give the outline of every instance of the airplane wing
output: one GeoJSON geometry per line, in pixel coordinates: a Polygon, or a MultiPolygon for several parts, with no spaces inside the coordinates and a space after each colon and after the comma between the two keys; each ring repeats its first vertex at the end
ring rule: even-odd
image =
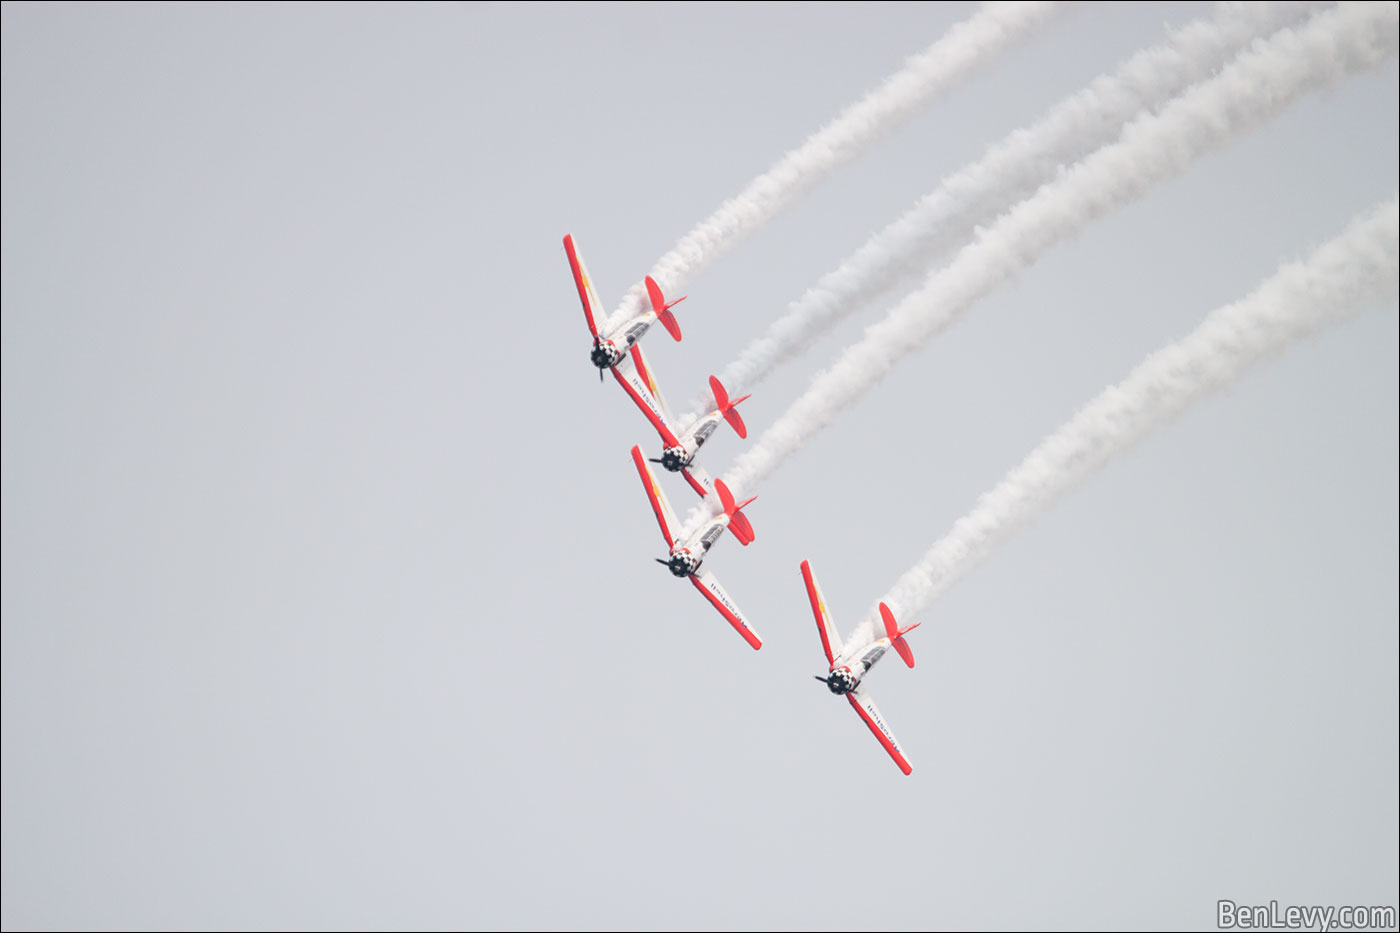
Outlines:
{"type": "Polygon", "coordinates": [[[711,572],[706,570],[690,576],[691,582],[716,608],[745,640],[756,650],[762,647],[761,638],[749,626],[741,611],[724,590],[711,572]]]}
{"type": "MultiPolygon", "coordinates": [[[[659,399],[652,391],[652,383],[641,374],[650,370],[640,370],[636,362],[640,357],[635,351],[633,356],[624,358],[611,369],[614,377],[652,425],[656,429],[667,446],[675,446],[680,443],[671,426],[671,421],[659,399]]],[[[638,349],[634,344],[633,351],[638,349]]]]}
{"type": "Polygon", "coordinates": [[[590,332],[596,338],[598,334],[597,321],[606,320],[606,316],[593,284],[571,235],[566,235],[563,241],[590,332]]]}
{"type": "Polygon", "coordinates": [[[661,411],[668,424],[674,424],[675,420],[656,380],[654,371],[639,342],[632,346],[630,353],[639,374],[658,403],[661,411]]]}
{"type": "Polygon", "coordinates": [[[824,598],[808,561],[804,560],[801,564],[801,570],[814,616],[816,620],[824,651],[833,667],[842,650],[842,644],[824,602],[824,598]]]}
{"type": "MultiPolygon", "coordinates": [[[[662,394],[654,372],[640,344],[634,344],[631,351],[632,359],[641,378],[658,404],[658,412],[666,428],[657,427],[663,441],[669,446],[680,445],[675,432],[679,426],[662,394]]],[[[694,491],[703,498],[709,493],[713,485],[709,475],[701,466],[693,465],[682,470],[683,476],[694,491]]]]}
{"type": "Polygon", "coordinates": [[[703,499],[713,488],[712,479],[704,468],[697,465],[692,465],[682,470],[682,474],[693,490],[703,499]]]}
{"type": "Polygon", "coordinates": [[[634,445],[631,452],[664,538],[668,546],[674,546],[674,535],[679,528],[679,524],[663,493],[657,485],[639,446],[634,445]]]}
{"type": "Polygon", "coordinates": [[[896,738],[887,726],[870,696],[859,688],[846,694],[848,701],[905,775],[910,775],[912,767],[904,755],[896,738]]]}

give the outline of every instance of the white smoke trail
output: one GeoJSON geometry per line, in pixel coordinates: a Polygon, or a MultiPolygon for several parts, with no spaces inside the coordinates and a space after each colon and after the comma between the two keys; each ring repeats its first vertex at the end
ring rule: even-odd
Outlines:
{"type": "MultiPolygon", "coordinates": [[[[1210,20],[1198,20],[1170,33],[1164,42],[1142,51],[1050,109],[1037,123],[1006,136],[980,159],[947,178],[901,217],[871,237],[864,245],[789,305],[786,312],[718,374],[729,391],[743,394],[784,363],[796,357],[839,322],[928,265],[941,254],[971,239],[977,229],[1054,177],[1062,165],[1072,163],[1118,136],[1125,122],[1142,110],[1153,109],[1191,84],[1211,74],[1251,40],[1297,20],[1320,3],[1218,3],[1210,20]]],[[[691,412],[705,411],[711,400],[706,393],[691,402],[691,412]]]]}
{"type": "MultiPolygon", "coordinates": [[[[754,180],[739,195],[723,203],[712,215],[699,223],[653,266],[651,274],[668,294],[682,287],[689,277],[732,248],[738,240],[761,225],[806,188],[860,152],[882,134],[892,129],[933,97],[966,77],[974,68],[1049,18],[1060,4],[1052,2],[988,2],[972,16],[958,24],[867,95],[844,111],[754,180]]],[[[606,325],[610,328],[644,308],[645,290],[639,282],[627,294],[606,325]]]]}
{"type": "Polygon", "coordinates": [[[738,496],[752,487],[882,378],[894,364],[939,332],[987,292],[1102,215],[1143,195],[1154,183],[1181,172],[1194,159],[1273,114],[1307,90],[1377,64],[1396,52],[1400,4],[1382,3],[1346,3],[1315,16],[1301,27],[1284,29],[1254,45],[1210,79],[1192,87],[1154,115],[1145,115],[1129,124],[1118,141],[1100,149],[1011,210],[916,291],[905,298],[815,381],[734,465],[725,479],[738,496]]]}
{"type": "MultiPolygon", "coordinates": [[[[1255,364],[1321,329],[1352,316],[1379,300],[1396,294],[1400,265],[1400,202],[1392,198],[1301,262],[1288,263],[1242,300],[1215,310],[1188,336],[1151,354],[1123,381],[1106,389],[1046,439],[948,531],[883,597],[902,621],[914,615],[977,566],[999,545],[1075,485],[1159,426],[1164,425],[1205,394],[1229,385],[1255,364]]],[[[877,621],[872,611],[858,626],[849,644],[860,645],[874,637],[877,621]]]]}

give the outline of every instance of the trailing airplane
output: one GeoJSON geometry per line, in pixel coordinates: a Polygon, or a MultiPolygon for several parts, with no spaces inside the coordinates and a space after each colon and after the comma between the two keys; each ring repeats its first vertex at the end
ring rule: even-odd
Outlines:
{"type": "Polygon", "coordinates": [[[677,433],[677,422],[671,414],[644,353],[638,348],[638,370],[650,391],[650,400],[638,397],[641,393],[628,392],[658,432],[664,445],[661,458],[647,458],[671,472],[680,472],[697,495],[704,497],[714,488],[708,472],[694,462],[699,450],[716,430],[721,420],[727,422],[741,438],[747,438],[747,429],[736,407],[750,395],[731,400],[723,385],[712,375],[708,380],[715,400],[715,408],[677,433]]]}
{"type": "Polygon", "coordinates": [[[660,288],[651,276],[646,276],[645,283],[652,309],[624,322],[609,333],[600,333],[597,322],[605,316],[593,285],[571,235],[566,235],[563,241],[589,329],[594,339],[590,359],[599,368],[601,382],[605,370],[614,369],[614,375],[626,386],[616,368],[627,361],[629,352],[638,348],[638,342],[658,319],[675,341],[682,340],[679,325],[670,309],[685,298],[666,303],[660,288]]]}
{"type": "Polygon", "coordinates": [[[752,502],[753,498],[737,504],[723,480],[713,480],[723,511],[707,521],[682,540],[680,524],[650,470],[639,446],[633,446],[631,453],[661,530],[670,551],[666,559],[657,559],[675,576],[689,579],[696,588],[755,650],[762,648],[761,639],[710,571],[700,569],[711,548],[728,528],[745,547],[754,540],[754,532],[742,509],[752,502]]]}
{"type": "Polygon", "coordinates": [[[870,696],[861,687],[863,679],[891,646],[911,669],[915,666],[912,651],[903,636],[922,623],[899,628],[889,607],[883,601],[878,605],[887,635],[867,645],[849,657],[845,654],[815,577],[808,562],[803,560],[801,569],[824,651],[830,663],[827,676],[813,675],[824,683],[832,693],[844,696],[904,774],[911,774],[912,768],[897,740],[886,724],[870,696]]]}

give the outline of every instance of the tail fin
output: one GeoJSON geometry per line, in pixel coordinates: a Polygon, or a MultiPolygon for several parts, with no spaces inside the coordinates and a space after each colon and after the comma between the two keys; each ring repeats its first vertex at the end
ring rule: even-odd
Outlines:
{"type": "Polygon", "coordinates": [[[902,636],[922,624],[917,622],[902,629],[898,627],[892,612],[885,603],[881,602],[879,606],[887,637],[889,637],[894,648],[909,668],[913,668],[915,664],[911,648],[902,636]]]}
{"type": "Polygon", "coordinates": [[[682,338],[678,323],[674,315],[669,309],[684,300],[685,296],[666,304],[662,291],[654,279],[648,275],[644,280],[652,306],[652,310],[657,314],[658,318],[673,339],[679,342],[682,338]]]}
{"type": "Polygon", "coordinates": [[[737,411],[736,406],[752,396],[746,395],[731,401],[725,388],[715,376],[711,375],[709,381],[716,403],[717,409],[742,440],[747,437],[746,427],[741,417],[737,411]]]}
{"type": "Polygon", "coordinates": [[[714,487],[719,497],[724,512],[729,518],[729,529],[735,536],[741,544],[746,546],[754,540],[755,535],[747,516],[743,515],[741,510],[757,498],[752,497],[742,503],[736,504],[731,492],[721,478],[715,478],[714,487]]]}

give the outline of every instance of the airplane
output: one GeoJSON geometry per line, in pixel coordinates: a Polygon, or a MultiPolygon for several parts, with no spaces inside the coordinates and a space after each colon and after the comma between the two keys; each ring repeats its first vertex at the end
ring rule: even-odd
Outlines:
{"type": "Polygon", "coordinates": [[[754,532],[742,509],[752,502],[754,497],[737,504],[727,486],[719,478],[713,481],[722,506],[722,512],[707,521],[682,541],[679,537],[681,526],[650,470],[639,446],[634,446],[631,452],[664,538],[670,549],[667,559],[656,558],[675,576],[689,579],[696,588],[755,650],[762,648],[762,640],[750,626],[743,614],[710,571],[700,569],[711,548],[728,528],[745,547],[754,540],[754,532]]]}
{"type": "Polygon", "coordinates": [[[721,419],[727,422],[742,439],[747,437],[747,429],[736,406],[751,396],[747,395],[731,400],[719,380],[713,374],[708,379],[715,402],[715,408],[688,426],[678,435],[674,426],[676,422],[659,390],[645,356],[638,347],[639,367],[656,403],[654,407],[633,397],[660,435],[664,445],[661,458],[648,458],[650,462],[659,464],[671,472],[680,472],[694,491],[703,498],[712,490],[713,484],[707,472],[694,462],[699,450],[716,430],[721,419]]]}
{"type": "Polygon", "coordinates": [[[683,297],[667,304],[660,288],[651,276],[644,278],[652,309],[624,322],[609,333],[600,333],[597,322],[607,317],[571,235],[565,235],[563,241],[589,329],[594,339],[590,359],[598,367],[601,381],[605,370],[612,369],[625,389],[627,384],[616,371],[616,367],[627,359],[628,353],[638,348],[638,342],[658,319],[676,342],[682,339],[678,323],[670,309],[685,299],[683,297]]]}
{"type": "Polygon", "coordinates": [[[915,667],[912,651],[903,636],[921,624],[917,622],[904,628],[899,628],[890,609],[881,601],[879,607],[886,635],[847,658],[828,612],[816,579],[808,561],[804,560],[800,566],[825,653],[829,661],[829,671],[826,676],[814,675],[817,680],[824,682],[833,694],[843,695],[905,775],[911,774],[912,768],[896,738],[888,727],[869,694],[861,688],[862,680],[892,645],[909,668],[915,667]]]}

